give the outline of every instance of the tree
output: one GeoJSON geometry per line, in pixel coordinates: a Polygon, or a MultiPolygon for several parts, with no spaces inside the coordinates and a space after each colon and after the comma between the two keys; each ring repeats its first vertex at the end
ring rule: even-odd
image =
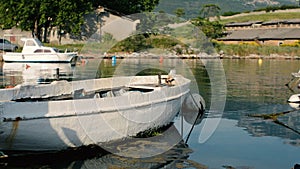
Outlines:
{"type": "Polygon", "coordinates": [[[199,17],[191,20],[192,24],[194,24],[196,26],[200,27],[200,28],[205,35],[209,38],[214,39],[221,37],[223,34],[224,26],[218,21],[209,21],[208,19],[204,19],[204,18],[199,17]]]}
{"type": "Polygon", "coordinates": [[[217,18],[220,14],[220,7],[218,5],[214,4],[208,4],[204,5],[200,11],[200,17],[205,18],[206,18],[217,16],[217,18]]]}
{"type": "Polygon", "coordinates": [[[57,26],[61,29],[69,33],[78,34],[80,29],[83,22],[83,15],[92,10],[91,3],[83,0],[75,0],[71,1],[65,0],[33,0],[29,1],[23,0],[0,0],[1,4],[0,9],[0,23],[3,29],[10,28],[14,26],[22,29],[23,30],[28,30],[32,31],[32,35],[37,38],[41,40],[42,31],[44,27],[44,35],[43,39],[46,40],[47,30],[53,26],[57,26]]]}
{"type": "Polygon", "coordinates": [[[58,9],[59,9],[56,16],[55,15],[54,25],[58,27],[59,33],[59,40],[61,40],[61,36],[66,33],[70,33],[74,35],[80,36],[81,32],[81,27],[84,23],[84,15],[88,13],[92,8],[91,3],[87,2],[84,0],[71,0],[73,1],[65,0],[58,0],[58,9]]]}
{"type": "Polygon", "coordinates": [[[11,0],[10,1],[0,0],[1,4],[2,4],[0,7],[0,11],[2,11],[0,14],[0,23],[2,27],[2,29],[10,28],[14,26],[20,27],[23,30],[31,30],[33,34],[35,29],[36,30],[37,30],[40,16],[39,11],[40,6],[38,2],[37,4],[37,0],[33,0],[29,2],[25,2],[24,0],[19,0],[15,1],[11,0]]]}
{"type": "Polygon", "coordinates": [[[177,17],[181,17],[185,15],[185,12],[183,8],[178,8],[173,12],[175,13],[177,17]]]}
{"type": "Polygon", "coordinates": [[[154,10],[155,6],[158,5],[159,1],[160,0],[92,0],[92,3],[95,8],[99,6],[103,6],[104,7],[118,12],[122,14],[128,15],[136,13],[146,12],[150,12],[154,10]]]}
{"type": "Polygon", "coordinates": [[[206,36],[211,39],[215,39],[220,37],[223,36],[224,26],[218,20],[214,21],[209,21],[209,17],[211,17],[215,16],[219,17],[220,7],[214,4],[206,4],[208,5],[204,5],[200,12],[198,17],[191,20],[192,24],[199,27],[206,36]]]}

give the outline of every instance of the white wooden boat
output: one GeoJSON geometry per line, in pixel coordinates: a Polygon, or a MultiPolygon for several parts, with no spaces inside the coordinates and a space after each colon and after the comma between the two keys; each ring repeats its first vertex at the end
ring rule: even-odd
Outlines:
{"type": "MultiPolygon", "coordinates": [[[[180,110],[183,101],[189,92],[190,80],[178,75],[173,75],[173,82],[167,84],[162,80],[162,84],[158,84],[159,80],[158,76],[146,76],[116,77],[77,81],[70,82],[64,81],[56,81],[50,84],[30,85],[20,85],[10,89],[4,89],[0,90],[0,150],[28,150],[32,151],[53,150],[58,150],[65,149],[69,147],[77,147],[85,145],[106,143],[112,141],[135,135],[141,132],[161,127],[169,124],[180,110]]],[[[162,78],[168,78],[163,75],[162,78]]]]}
{"type": "Polygon", "coordinates": [[[7,52],[3,54],[3,60],[6,62],[27,62],[48,63],[54,63],[52,62],[59,63],[70,63],[75,64],[76,60],[78,56],[77,52],[68,52],[60,53],[57,49],[50,47],[45,47],[38,39],[34,38],[23,38],[20,40],[24,41],[24,43],[23,48],[21,53],[17,52],[7,52]]]}

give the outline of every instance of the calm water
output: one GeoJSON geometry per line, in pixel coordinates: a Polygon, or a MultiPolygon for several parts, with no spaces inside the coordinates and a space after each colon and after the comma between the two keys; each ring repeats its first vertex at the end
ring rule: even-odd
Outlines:
{"type": "MultiPolygon", "coordinates": [[[[260,169],[269,168],[288,169],[293,167],[296,163],[300,163],[300,111],[295,111],[278,117],[278,122],[250,116],[256,114],[265,114],[276,113],[293,110],[286,101],[293,92],[284,85],[291,80],[291,72],[297,72],[300,67],[300,61],[292,60],[223,60],[219,61],[213,60],[167,60],[149,59],[143,60],[131,59],[129,60],[117,60],[116,64],[109,60],[104,60],[100,62],[96,60],[89,60],[85,64],[81,64],[74,67],[64,64],[57,65],[51,64],[40,65],[3,63],[0,71],[1,79],[0,86],[13,86],[22,82],[28,83],[35,82],[44,83],[56,78],[56,67],[60,68],[60,79],[74,80],[101,77],[125,75],[133,75],[150,68],[159,69],[167,72],[171,69],[176,69],[177,73],[183,74],[192,80],[191,89],[193,93],[200,93],[206,102],[206,114],[202,121],[198,121],[188,141],[187,136],[193,122],[196,112],[184,115],[184,119],[180,114],[175,119],[172,134],[178,136],[183,135],[183,140],[187,142],[187,146],[181,142],[168,151],[152,157],[138,159],[101,152],[93,148],[86,150],[71,152],[64,154],[51,154],[36,158],[20,159],[27,162],[22,166],[16,165],[19,161],[9,161],[4,168],[42,168],[114,168],[118,167],[131,168],[210,168],[223,168],[227,167],[242,168],[256,168],[260,169]]],[[[144,142],[130,142],[126,144],[135,145],[137,153],[142,147],[151,146],[144,142]]]]}

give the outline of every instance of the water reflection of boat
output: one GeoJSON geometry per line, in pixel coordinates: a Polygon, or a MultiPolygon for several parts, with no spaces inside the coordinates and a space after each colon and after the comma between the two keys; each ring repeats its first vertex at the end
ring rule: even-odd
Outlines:
{"type": "Polygon", "coordinates": [[[188,159],[189,155],[193,152],[183,141],[180,141],[181,136],[174,126],[171,126],[172,134],[168,135],[159,135],[157,139],[149,141],[144,138],[138,139],[128,139],[121,142],[112,144],[118,149],[128,149],[128,150],[140,152],[142,147],[152,147],[151,151],[157,149],[161,149],[161,147],[174,140],[179,140],[178,142],[169,148],[157,155],[145,158],[135,158],[122,156],[110,153],[98,146],[92,145],[94,146],[81,147],[76,149],[72,149],[55,152],[49,152],[39,153],[33,152],[30,154],[15,154],[9,155],[9,157],[5,159],[0,159],[0,164],[6,165],[6,167],[17,168],[30,168],[34,166],[36,168],[42,168],[46,166],[48,168],[85,168],[89,169],[100,168],[168,168],[205,168],[204,165],[200,164],[188,159]]]}
{"type": "Polygon", "coordinates": [[[133,136],[141,132],[165,126],[171,122],[179,111],[182,103],[189,91],[190,80],[183,77],[184,76],[174,74],[172,84],[167,84],[159,79],[160,76],[130,76],[94,79],[68,82],[66,81],[57,81],[50,84],[28,85],[20,85],[14,88],[0,90],[1,101],[0,106],[1,113],[0,144],[1,150],[34,150],[38,151],[47,150],[58,150],[92,144],[99,144],[128,137],[133,136]]]}
{"type": "Polygon", "coordinates": [[[20,76],[22,79],[22,83],[48,83],[54,80],[60,79],[61,80],[68,80],[72,78],[73,78],[73,72],[74,70],[70,63],[66,63],[4,63],[3,66],[3,73],[5,76],[12,77],[20,76]]]}
{"type": "Polygon", "coordinates": [[[299,103],[295,102],[297,103],[290,102],[289,104],[291,108],[292,107],[294,109],[295,109],[299,110],[300,108],[300,103],[298,102],[299,103]]]}

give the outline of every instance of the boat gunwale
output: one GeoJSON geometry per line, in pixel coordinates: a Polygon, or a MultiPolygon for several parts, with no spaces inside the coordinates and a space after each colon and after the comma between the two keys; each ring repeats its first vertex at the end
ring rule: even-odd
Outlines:
{"type": "MultiPolygon", "coordinates": [[[[84,84],[85,92],[92,92],[106,90],[123,87],[127,85],[128,86],[134,86],[134,84],[132,85],[128,85],[126,84],[113,86],[115,77],[116,78],[120,78],[127,81],[129,80],[141,78],[145,78],[145,77],[150,79],[153,78],[157,78],[157,75],[152,75],[150,76],[127,76],[113,77],[105,78],[89,79],[74,81],[65,81],[67,80],[59,81],[55,81],[49,84],[24,84],[18,85],[12,88],[10,88],[0,89],[0,93],[6,97],[8,98],[4,98],[4,99],[0,97],[0,102],[3,102],[10,101],[18,99],[18,97],[16,97],[20,91],[22,87],[26,88],[27,87],[46,88],[66,86],[70,86],[72,87],[72,91],[61,93],[60,95],[56,95],[56,96],[60,96],[67,95],[74,93],[75,91],[84,88],[79,86],[84,84]],[[108,87],[99,88],[95,89],[94,86],[99,83],[103,82],[103,84],[106,80],[111,85],[107,85],[108,87]],[[91,87],[87,85],[92,85],[92,87],[91,87]]],[[[49,97],[49,94],[45,96],[41,94],[36,94],[35,96],[31,95],[27,97],[26,96],[23,98],[35,98],[33,99],[39,98],[43,99],[47,98],[51,98],[51,94],[49,97]]],[[[175,86],[179,86],[183,84],[183,83],[187,83],[191,81],[190,80],[185,78],[184,77],[180,75],[176,75],[176,77],[179,77],[185,81],[175,85],[175,86]]]]}
{"type": "MultiPolygon", "coordinates": [[[[65,100],[55,100],[36,102],[38,101],[32,102],[20,102],[16,101],[0,102],[4,106],[14,106],[13,104],[18,104],[22,106],[29,104],[28,105],[36,103],[41,105],[44,104],[48,106],[48,103],[57,104],[75,104],[70,102],[76,101],[83,102],[97,102],[98,105],[101,105],[101,102],[105,103],[106,102],[114,101],[114,99],[122,99],[125,97],[129,97],[133,94],[145,94],[152,95],[158,92],[166,91],[168,87],[169,88],[174,91],[183,87],[186,87],[184,91],[179,91],[181,92],[173,94],[168,97],[164,97],[159,99],[157,98],[154,100],[143,102],[135,103],[134,105],[110,106],[103,107],[99,108],[99,107],[95,110],[90,111],[72,112],[68,115],[63,114],[59,114],[55,116],[46,116],[50,112],[43,113],[39,113],[43,115],[39,117],[27,117],[23,116],[23,118],[17,117],[8,117],[3,120],[3,122],[6,122],[20,120],[42,119],[43,118],[55,118],[73,116],[86,115],[93,114],[106,113],[118,111],[124,111],[129,110],[134,108],[138,108],[145,107],[151,105],[159,104],[177,99],[187,94],[191,90],[186,86],[190,84],[190,80],[183,77],[181,77],[187,80],[179,84],[172,86],[167,86],[167,85],[155,87],[152,92],[139,92],[131,93],[124,95],[110,97],[98,98],[71,99],[65,100]],[[4,105],[7,103],[9,105],[4,105]]],[[[140,76],[143,77],[150,77],[148,76],[140,76]]],[[[118,89],[122,88],[120,85],[118,89]]],[[[74,109],[76,111],[76,105],[74,109]]],[[[109,89],[105,91],[110,91],[109,89]]],[[[95,80],[97,79],[92,79],[95,80]]]]}
{"type": "Polygon", "coordinates": [[[61,118],[79,116],[86,116],[99,114],[106,113],[110,113],[118,111],[124,111],[129,110],[135,108],[139,108],[146,107],[150,105],[155,105],[165,103],[178,99],[183,96],[189,93],[189,90],[185,92],[172,97],[170,97],[166,100],[164,99],[158,100],[155,102],[148,102],[147,104],[135,106],[131,106],[124,108],[120,108],[118,107],[114,109],[103,110],[95,111],[87,113],[81,113],[77,114],[75,111],[75,114],[62,115],[54,116],[45,116],[29,118],[23,117],[24,118],[18,117],[14,118],[16,119],[9,118],[5,118],[1,121],[4,122],[11,122],[20,121],[37,120],[44,119],[61,118]],[[162,103],[161,100],[164,100],[162,103]]]}

